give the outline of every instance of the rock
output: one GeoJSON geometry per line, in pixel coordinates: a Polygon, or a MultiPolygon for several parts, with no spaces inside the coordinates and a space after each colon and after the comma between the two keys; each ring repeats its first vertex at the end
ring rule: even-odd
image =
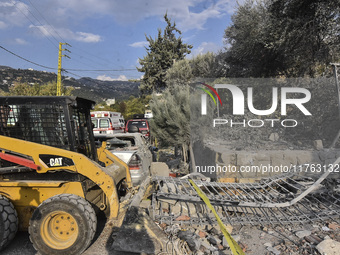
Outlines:
{"type": "Polygon", "coordinates": [[[239,235],[232,235],[232,238],[237,242],[239,242],[241,240],[241,236],[239,235]]]}
{"type": "Polygon", "coordinates": [[[323,231],[327,231],[327,232],[331,230],[326,226],[323,226],[322,229],[323,231]]]}
{"type": "Polygon", "coordinates": [[[325,255],[335,255],[339,254],[340,247],[340,243],[331,239],[326,239],[317,245],[316,248],[319,252],[320,254],[325,255]]]}
{"type": "Polygon", "coordinates": [[[264,243],[264,246],[268,247],[272,247],[272,243],[266,242],[268,243],[264,243]]]}
{"type": "Polygon", "coordinates": [[[229,234],[231,234],[233,229],[234,228],[230,225],[225,225],[225,227],[229,234]]]}
{"type": "Polygon", "coordinates": [[[209,233],[213,235],[217,235],[221,233],[222,232],[219,227],[220,226],[215,226],[211,228],[209,232],[209,233]]]}
{"type": "Polygon", "coordinates": [[[229,247],[229,245],[225,237],[223,235],[222,244],[224,247],[229,247]]]}
{"type": "MultiPolygon", "coordinates": [[[[225,237],[223,235],[222,244],[224,247],[230,247],[225,237]]],[[[237,242],[239,242],[241,240],[241,236],[239,235],[235,235],[231,237],[237,242]]]]}
{"type": "Polygon", "coordinates": [[[295,234],[296,236],[300,238],[305,238],[303,237],[307,236],[311,235],[311,231],[307,230],[303,230],[301,231],[297,231],[295,234]]]}
{"type": "Polygon", "coordinates": [[[329,225],[328,223],[328,228],[329,228],[333,230],[337,230],[335,229],[340,228],[340,226],[338,224],[334,223],[330,223],[329,225]]]}
{"type": "Polygon", "coordinates": [[[217,245],[217,246],[219,250],[223,250],[224,248],[224,246],[220,244],[217,245]]]}
{"type": "Polygon", "coordinates": [[[278,141],[279,139],[279,134],[277,133],[271,133],[269,137],[269,140],[272,141],[278,141]]]}
{"type": "Polygon", "coordinates": [[[205,239],[204,238],[201,242],[201,246],[202,246],[206,249],[211,250],[211,246],[212,247],[209,242],[205,239]]]}
{"type": "Polygon", "coordinates": [[[222,243],[222,239],[221,241],[218,237],[210,235],[210,236],[207,237],[207,239],[210,243],[214,245],[218,245],[218,244],[222,243]]]}
{"type": "Polygon", "coordinates": [[[200,230],[199,229],[198,234],[200,237],[201,238],[205,238],[207,235],[207,233],[203,231],[200,230]]]}
{"type": "Polygon", "coordinates": [[[169,193],[177,191],[176,190],[176,188],[174,184],[172,183],[168,183],[166,184],[161,187],[161,191],[165,193],[169,193]]]}
{"type": "Polygon", "coordinates": [[[162,176],[169,177],[170,170],[167,164],[163,162],[152,162],[151,164],[150,171],[152,176],[162,176]]]}
{"type": "Polygon", "coordinates": [[[331,239],[327,234],[324,238],[324,240],[331,239]]]}
{"type": "Polygon", "coordinates": [[[179,221],[186,221],[190,220],[190,217],[186,215],[182,215],[178,217],[174,220],[179,221]]]}
{"type": "MultiPolygon", "coordinates": [[[[219,225],[214,225],[216,226],[207,226],[206,228],[206,232],[207,232],[213,235],[218,235],[222,234],[222,232],[219,225]]],[[[224,225],[229,234],[231,234],[233,229],[234,228],[230,225],[224,225]]]]}
{"type": "Polygon", "coordinates": [[[322,140],[314,140],[313,143],[315,149],[318,150],[322,150],[323,148],[323,144],[322,140]]]}
{"type": "Polygon", "coordinates": [[[273,247],[267,247],[267,251],[268,250],[275,254],[275,255],[279,255],[280,253],[280,251],[273,247]]]}
{"type": "MultiPolygon", "coordinates": [[[[175,214],[173,215],[178,215],[185,214],[189,212],[193,214],[198,213],[200,213],[195,209],[201,207],[196,207],[194,204],[190,203],[184,203],[176,201],[174,201],[174,204],[171,209],[171,213],[175,214]]],[[[171,200],[170,204],[172,202],[171,200]]]]}
{"type": "Polygon", "coordinates": [[[312,244],[316,244],[315,245],[321,242],[322,240],[316,236],[305,236],[304,239],[308,242],[312,244]]]}
{"type": "Polygon", "coordinates": [[[180,231],[177,236],[182,240],[186,241],[191,251],[195,251],[199,250],[199,249],[201,245],[201,241],[200,241],[198,236],[194,233],[190,231],[180,231]]]}

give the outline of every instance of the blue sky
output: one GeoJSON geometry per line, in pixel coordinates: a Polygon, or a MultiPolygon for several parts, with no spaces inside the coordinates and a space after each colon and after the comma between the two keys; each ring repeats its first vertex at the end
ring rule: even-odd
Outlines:
{"type": "MultiPolygon", "coordinates": [[[[158,28],[163,29],[166,25],[163,17],[166,11],[172,21],[176,22],[177,26],[182,32],[183,42],[194,45],[189,58],[209,51],[216,52],[223,48],[223,37],[224,29],[231,23],[230,19],[236,7],[236,0],[128,0],[4,0],[0,0],[0,45],[18,55],[41,65],[57,69],[58,57],[58,41],[69,43],[73,47],[66,47],[71,53],[65,52],[71,59],[63,58],[63,69],[78,69],[70,72],[74,74],[65,74],[76,78],[83,77],[90,77],[105,80],[117,80],[138,79],[143,75],[135,70],[138,65],[138,59],[146,55],[146,42],[145,35],[156,37],[158,28]],[[117,71],[79,71],[77,70],[119,70],[117,71]]],[[[23,69],[32,68],[36,70],[56,71],[36,66],[16,57],[0,48],[0,65],[23,69]]]]}

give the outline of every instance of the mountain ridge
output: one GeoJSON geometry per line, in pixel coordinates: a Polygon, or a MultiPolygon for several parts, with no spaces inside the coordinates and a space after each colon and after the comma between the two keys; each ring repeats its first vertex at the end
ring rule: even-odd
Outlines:
{"type": "MultiPolygon", "coordinates": [[[[62,82],[65,87],[69,86],[74,88],[72,95],[78,96],[93,100],[97,102],[101,102],[107,99],[124,100],[132,96],[139,97],[139,82],[125,81],[103,81],[87,77],[83,77],[79,79],[76,79],[72,77],[62,76],[62,82]]],[[[0,65],[0,89],[4,91],[8,92],[10,87],[16,82],[28,83],[28,85],[39,84],[43,84],[49,82],[56,82],[57,78],[56,73],[44,71],[39,71],[31,69],[15,69],[8,66],[0,65]]]]}

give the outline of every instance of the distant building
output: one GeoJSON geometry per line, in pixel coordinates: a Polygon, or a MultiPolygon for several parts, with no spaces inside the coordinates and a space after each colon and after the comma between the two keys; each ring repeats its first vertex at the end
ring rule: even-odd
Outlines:
{"type": "Polygon", "coordinates": [[[105,101],[108,106],[115,104],[115,98],[111,99],[108,99],[105,101]]]}
{"type": "Polygon", "coordinates": [[[145,110],[145,112],[144,117],[147,118],[153,118],[153,115],[151,110],[145,110]]]}

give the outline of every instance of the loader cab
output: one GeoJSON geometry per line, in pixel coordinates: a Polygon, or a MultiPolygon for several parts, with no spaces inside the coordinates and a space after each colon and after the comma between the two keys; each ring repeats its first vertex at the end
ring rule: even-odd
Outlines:
{"type": "Polygon", "coordinates": [[[49,96],[29,97],[23,96],[15,96],[11,97],[0,97],[0,135],[7,136],[33,142],[82,153],[92,160],[97,161],[97,156],[92,129],[92,124],[90,115],[90,111],[93,107],[95,102],[78,97],[64,96],[59,97],[49,96]]]}

